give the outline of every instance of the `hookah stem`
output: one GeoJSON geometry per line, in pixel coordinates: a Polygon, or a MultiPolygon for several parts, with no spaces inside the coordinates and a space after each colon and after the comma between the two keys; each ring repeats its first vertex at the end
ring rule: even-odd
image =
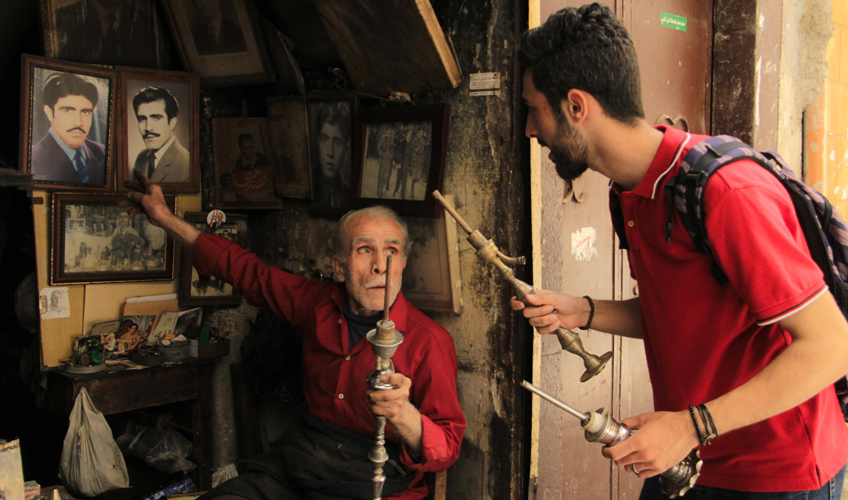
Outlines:
{"type": "Polygon", "coordinates": [[[551,395],[534,385],[526,381],[522,381],[521,386],[526,389],[534,393],[570,414],[578,418],[584,423],[590,418],[589,414],[581,412],[551,395]]]}
{"type": "Polygon", "coordinates": [[[383,319],[387,321],[389,320],[389,294],[390,272],[392,259],[392,255],[388,255],[386,263],[386,275],[384,289],[384,312],[383,319]]]}
{"type": "Polygon", "coordinates": [[[455,210],[442,196],[438,190],[435,190],[432,194],[443,206],[451,215],[463,229],[469,235],[473,233],[473,229],[469,226],[455,210]]]}

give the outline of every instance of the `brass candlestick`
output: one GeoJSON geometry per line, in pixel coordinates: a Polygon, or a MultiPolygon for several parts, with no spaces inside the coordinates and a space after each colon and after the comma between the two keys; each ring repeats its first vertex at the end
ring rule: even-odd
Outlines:
{"type": "MultiPolygon", "coordinates": [[[[611,417],[607,408],[603,408],[593,412],[584,413],[568,405],[528,382],[524,381],[520,384],[526,389],[534,393],[563,410],[579,419],[584,430],[586,440],[590,442],[599,442],[607,446],[611,446],[628,438],[632,433],[628,427],[618,422],[611,417]]],[[[672,499],[685,494],[696,483],[702,465],[697,448],[693,449],[688,456],[679,463],[661,474],[659,480],[662,492],[667,496],[672,499]]]]}
{"type": "MultiPolygon", "coordinates": [[[[532,286],[516,278],[513,269],[507,266],[523,265],[526,261],[524,257],[511,258],[501,253],[492,241],[484,237],[478,230],[474,230],[458,215],[454,209],[442,196],[438,191],[434,191],[433,196],[442,204],[445,209],[470,236],[466,239],[477,251],[476,255],[483,260],[495,266],[503,278],[511,284],[515,292],[517,299],[528,305],[532,305],[526,299],[526,295],[532,294],[534,290],[532,286]]],[[[602,371],[612,356],[612,352],[608,352],[599,357],[586,351],[578,334],[570,330],[560,327],[554,332],[563,349],[581,357],[584,363],[585,371],[580,378],[580,382],[585,382],[602,371]]]]}
{"type": "MultiPolygon", "coordinates": [[[[396,386],[381,381],[381,375],[395,373],[391,359],[397,348],[403,341],[403,335],[395,330],[395,325],[389,318],[389,295],[391,259],[391,255],[387,256],[385,292],[383,318],[377,322],[377,328],[368,332],[366,337],[376,358],[376,367],[368,376],[367,383],[372,390],[384,390],[395,389],[396,386]]],[[[367,457],[375,465],[372,478],[373,486],[373,500],[379,500],[386,478],[383,469],[384,464],[389,459],[385,446],[385,435],[386,417],[375,415],[376,431],[374,444],[367,457]]]]}

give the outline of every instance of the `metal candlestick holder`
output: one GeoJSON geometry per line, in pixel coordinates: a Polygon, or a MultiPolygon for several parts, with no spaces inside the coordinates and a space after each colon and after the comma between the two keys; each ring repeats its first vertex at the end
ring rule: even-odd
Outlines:
{"type": "MultiPolygon", "coordinates": [[[[632,431],[626,426],[618,422],[610,416],[608,408],[603,408],[593,412],[583,413],[568,405],[537,387],[524,380],[520,386],[534,393],[563,410],[579,419],[584,430],[586,440],[590,442],[599,442],[607,446],[611,446],[630,437],[632,431]]],[[[699,475],[702,464],[697,449],[693,449],[687,457],[679,463],[661,474],[659,480],[662,492],[672,499],[683,495],[694,486],[699,475]]]]}
{"type": "MultiPolygon", "coordinates": [[[[532,305],[526,299],[526,295],[532,294],[534,290],[532,286],[516,278],[513,269],[508,266],[523,265],[527,262],[523,256],[514,258],[503,255],[492,241],[484,237],[478,230],[474,230],[458,215],[454,209],[442,196],[438,191],[434,191],[433,196],[442,204],[445,209],[470,236],[466,239],[477,251],[476,255],[484,261],[489,263],[496,267],[504,279],[512,285],[517,299],[528,305],[532,305]]],[[[585,371],[580,378],[580,382],[585,382],[602,371],[612,356],[612,351],[608,352],[599,357],[586,351],[578,334],[565,328],[559,327],[555,333],[563,349],[582,358],[584,363],[585,371]]]]}
{"type": "MultiPolygon", "coordinates": [[[[403,341],[403,335],[395,330],[395,325],[389,318],[389,295],[391,260],[391,255],[387,256],[385,293],[383,315],[383,319],[377,322],[377,328],[368,332],[366,338],[376,358],[376,366],[367,379],[368,386],[373,390],[383,390],[396,389],[394,385],[386,383],[381,380],[381,375],[395,373],[391,359],[398,347],[403,341]]],[[[386,417],[375,415],[376,431],[374,444],[369,453],[368,457],[374,467],[372,479],[373,485],[373,500],[380,500],[386,477],[382,468],[389,457],[385,447],[385,435],[386,417]]]]}

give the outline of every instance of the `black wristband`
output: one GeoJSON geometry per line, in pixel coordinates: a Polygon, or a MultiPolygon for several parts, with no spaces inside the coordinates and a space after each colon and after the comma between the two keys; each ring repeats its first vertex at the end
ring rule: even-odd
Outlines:
{"type": "Polygon", "coordinates": [[[704,404],[702,404],[697,407],[707,435],[702,438],[702,445],[708,445],[718,434],[713,419],[710,412],[704,404]]]}
{"type": "Polygon", "coordinates": [[[703,444],[704,439],[704,435],[701,430],[698,421],[698,419],[695,412],[695,408],[691,405],[689,405],[689,409],[698,437],[700,443],[703,444]]]}
{"type": "Polygon", "coordinates": [[[582,330],[589,330],[591,326],[595,310],[595,306],[593,300],[588,296],[583,296],[583,298],[587,299],[589,303],[590,307],[590,311],[589,315],[588,320],[585,326],[579,327],[582,330]]]}

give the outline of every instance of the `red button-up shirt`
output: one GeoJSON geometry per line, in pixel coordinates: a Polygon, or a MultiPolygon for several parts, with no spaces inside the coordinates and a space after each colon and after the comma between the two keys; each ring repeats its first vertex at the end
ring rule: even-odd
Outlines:
{"type": "MultiPolygon", "coordinates": [[[[193,264],[201,275],[214,275],[231,283],[253,305],[270,310],[292,323],[303,335],[304,394],[311,414],[317,418],[369,437],[375,435],[375,422],[366,400],[367,376],[375,368],[376,358],[365,339],[349,350],[348,324],[343,315],[343,305],[347,297],[343,284],[310,279],[285,273],[226,239],[203,232],[193,246],[193,264]]],[[[458,402],[456,389],[457,363],[453,339],[445,329],[418,310],[400,294],[390,311],[390,318],[403,336],[403,342],[392,357],[395,371],[411,378],[410,400],[421,413],[423,429],[419,461],[413,460],[398,434],[390,424],[386,427],[386,439],[400,446],[402,464],[418,473],[410,487],[390,498],[407,500],[422,499],[428,490],[422,479],[425,471],[441,472],[447,469],[458,457],[466,423],[458,402]]]]}

